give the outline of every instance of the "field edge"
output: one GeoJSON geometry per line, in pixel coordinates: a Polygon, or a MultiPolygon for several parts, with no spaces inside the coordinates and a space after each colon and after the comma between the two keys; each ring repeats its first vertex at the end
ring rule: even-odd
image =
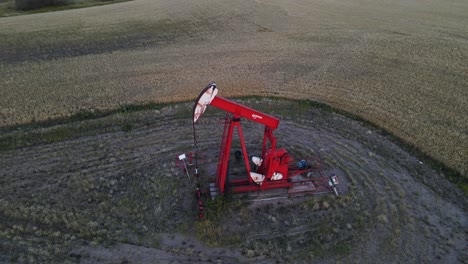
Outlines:
{"type": "MultiPolygon", "coordinates": [[[[0,152],[11,150],[28,146],[52,143],[102,133],[103,129],[99,127],[93,127],[91,130],[83,126],[73,127],[76,122],[95,120],[118,114],[129,114],[142,111],[158,111],[164,108],[176,105],[191,102],[189,101],[177,101],[179,102],[161,103],[152,102],[136,104],[123,104],[116,108],[104,111],[98,110],[86,111],[82,111],[69,117],[53,119],[42,121],[35,121],[25,124],[4,127],[0,129],[3,135],[0,138],[0,152]],[[35,130],[41,130],[40,133],[34,133],[35,130]],[[49,129],[49,131],[44,131],[44,129],[49,129]],[[86,134],[82,132],[86,130],[86,134]]],[[[434,170],[445,177],[453,184],[462,190],[466,197],[468,194],[468,175],[464,175],[456,169],[452,168],[423,151],[413,144],[401,138],[372,122],[352,113],[334,107],[323,102],[307,99],[296,100],[288,98],[276,96],[241,96],[232,98],[236,100],[279,100],[295,102],[302,108],[313,108],[341,115],[358,122],[362,125],[378,131],[389,140],[399,146],[422,162],[426,163],[434,170]]],[[[122,131],[130,131],[133,127],[131,120],[123,120],[121,127],[122,131]]],[[[181,118],[189,118],[189,115],[179,117],[181,118]]]]}

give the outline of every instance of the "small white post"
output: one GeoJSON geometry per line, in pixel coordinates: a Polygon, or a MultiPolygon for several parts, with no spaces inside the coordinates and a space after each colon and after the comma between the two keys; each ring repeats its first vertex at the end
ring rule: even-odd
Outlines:
{"type": "Polygon", "coordinates": [[[190,176],[185,162],[186,156],[185,154],[181,154],[180,156],[179,154],[179,160],[183,161],[184,167],[188,177],[190,180],[190,176]]]}

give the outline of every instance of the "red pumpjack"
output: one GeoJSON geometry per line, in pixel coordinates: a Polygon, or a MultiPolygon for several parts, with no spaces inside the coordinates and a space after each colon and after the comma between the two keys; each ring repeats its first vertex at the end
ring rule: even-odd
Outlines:
{"type": "Polygon", "coordinates": [[[216,182],[210,185],[211,196],[224,195],[228,188],[230,192],[237,193],[260,191],[279,188],[289,188],[288,194],[307,193],[334,193],[338,195],[337,187],[338,179],[334,173],[329,176],[324,175],[319,158],[314,158],[312,162],[304,160],[297,161],[283,148],[277,148],[277,140],[273,133],[279,124],[280,119],[218,96],[216,84],[211,83],[200,94],[194,107],[193,123],[194,125],[204,112],[207,106],[211,105],[226,112],[225,123],[216,174],[216,182]],[[264,125],[264,130],[261,157],[253,157],[252,161],[257,169],[252,171],[241,125],[242,118],[264,125]],[[246,170],[246,176],[241,179],[228,179],[229,167],[233,137],[235,128],[239,136],[243,160],[246,170]]]}

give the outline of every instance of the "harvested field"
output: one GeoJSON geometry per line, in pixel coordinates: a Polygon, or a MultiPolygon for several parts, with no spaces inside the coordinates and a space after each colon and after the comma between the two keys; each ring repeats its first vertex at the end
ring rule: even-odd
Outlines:
{"type": "Polygon", "coordinates": [[[0,18],[0,127],[70,116],[79,112],[113,108],[130,103],[182,101],[192,99],[209,81],[214,80],[222,87],[224,96],[267,95],[320,101],[359,116],[381,127],[466,176],[468,169],[468,41],[468,2],[461,0],[439,1],[347,1],[265,0],[219,1],[208,0],[192,1],[137,0],[118,4],[77,10],[4,18],[0,18]]]}
{"type": "MultiPolygon", "coordinates": [[[[57,130],[63,131],[75,129],[93,134],[56,142],[0,152],[0,159],[6,167],[0,168],[0,262],[39,263],[75,262],[86,263],[208,263],[276,263],[309,262],[318,263],[463,263],[467,258],[467,204],[464,194],[443,177],[387,139],[382,132],[335,114],[292,101],[262,99],[240,102],[282,118],[277,134],[279,146],[285,147],[296,156],[320,155],[328,167],[339,171],[348,192],[339,197],[326,196],[280,199],[260,202],[238,197],[206,201],[207,219],[201,222],[196,217],[194,193],[195,185],[175,164],[177,155],[191,150],[192,136],[190,117],[192,104],[177,104],[157,110],[112,115],[108,117],[27,131],[45,139],[55,136],[57,130]]],[[[201,154],[202,186],[214,179],[208,164],[216,160],[222,129],[221,123],[224,113],[209,108],[201,123],[197,125],[201,154]]],[[[243,124],[248,150],[254,155],[262,135],[262,127],[246,120],[243,124]]]]}
{"type": "MultiPolygon", "coordinates": [[[[55,262],[107,263],[238,262],[390,263],[465,263],[467,258],[467,196],[434,167],[406,152],[387,131],[468,178],[468,3],[462,0],[436,1],[401,1],[213,0],[136,0],[112,5],[48,13],[0,18],[0,262],[40,263],[55,262]],[[229,197],[207,202],[207,221],[197,221],[193,196],[195,183],[174,166],[176,155],[192,149],[190,113],[193,100],[209,81],[216,81],[223,97],[256,96],[239,100],[257,109],[280,117],[281,123],[276,133],[280,144],[297,156],[320,155],[327,166],[343,176],[344,196],[308,197],[261,202],[229,197]],[[378,129],[335,113],[323,105],[310,102],[322,103],[376,125],[378,129]],[[143,112],[137,105],[151,102],[143,112]],[[98,113],[121,109],[107,116],[98,113]],[[65,122],[46,122],[57,119],[65,122]]],[[[209,110],[198,128],[208,136],[199,139],[203,146],[202,172],[204,187],[209,182],[219,146],[221,113],[209,110]]],[[[245,122],[244,132],[249,136],[261,133],[255,123],[245,122]]],[[[251,137],[246,144],[254,151],[259,138],[251,137]]]]}

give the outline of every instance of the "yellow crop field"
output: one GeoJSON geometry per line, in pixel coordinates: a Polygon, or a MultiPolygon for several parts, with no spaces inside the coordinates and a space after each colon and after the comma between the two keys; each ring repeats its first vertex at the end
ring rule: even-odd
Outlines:
{"type": "Polygon", "coordinates": [[[364,118],[419,148],[426,153],[466,176],[468,171],[468,2],[463,0],[364,1],[250,0],[200,0],[194,1],[170,0],[136,0],[112,5],[48,13],[0,18],[0,127],[6,127],[37,121],[67,117],[82,111],[113,109],[123,104],[185,101],[194,99],[208,82],[216,80],[222,96],[274,96],[319,101],[364,118]]]}

